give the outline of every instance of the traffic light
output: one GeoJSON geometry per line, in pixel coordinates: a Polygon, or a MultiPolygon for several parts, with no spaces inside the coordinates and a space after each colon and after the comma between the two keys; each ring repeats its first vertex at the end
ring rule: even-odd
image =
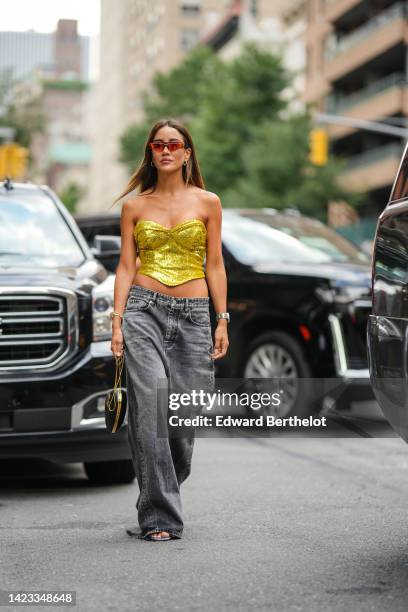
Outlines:
{"type": "Polygon", "coordinates": [[[310,133],[310,149],[309,158],[312,163],[316,165],[323,165],[327,164],[328,158],[328,134],[324,129],[320,128],[313,128],[310,133]]]}
{"type": "Polygon", "coordinates": [[[29,150],[26,148],[16,144],[15,143],[11,151],[11,156],[12,178],[24,178],[27,168],[27,161],[29,150]]]}
{"type": "Polygon", "coordinates": [[[8,165],[7,162],[8,158],[7,149],[5,145],[1,145],[0,148],[0,179],[4,179],[7,174],[7,169],[8,165]]]}
{"type": "Polygon", "coordinates": [[[14,178],[24,178],[27,168],[27,160],[29,153],[28,149],[13,142],[7,143],[0,146],[0,179],[3,179],[7,176],[14,178]]]}

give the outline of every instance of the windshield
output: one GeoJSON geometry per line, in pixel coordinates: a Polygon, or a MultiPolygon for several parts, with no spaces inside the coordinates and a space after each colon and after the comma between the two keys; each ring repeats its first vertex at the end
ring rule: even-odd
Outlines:
{"type": "Polygon", "coordinates": [[[0,266],[13,265],[53,267],[66,266],[77,266],[85,259],[82,251],[65,221],[52,200],[43,194],[25,193],[21,195],[0,195],[0,266]]]}
{"type": "Polygon", "coordinates": [[[258,215],[244,216],[223,214],[223,228],[222,233],[226,246],[237,260],[245,264],[251,265],[262,262],[319,263],[344,262],[350,263],[366,264],[370,261],[368,256],[348,241],[320,222],[299,217],[290,218],[286,219],[284,215],[258,215]]]}

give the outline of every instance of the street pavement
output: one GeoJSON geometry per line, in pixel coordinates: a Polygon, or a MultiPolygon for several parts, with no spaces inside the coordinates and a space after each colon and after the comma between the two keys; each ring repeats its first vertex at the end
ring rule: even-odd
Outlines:
{"type": "MultiPolygon", "coordinates": [[[[246,611],[250,610],[297,611],[407,611],[408,594],[408,446],[396,436],[372,438],[348,430],[346,438],[309,438],[305,436],[243,437],[197,437],[191,476],[181,487],[185,519],[183,539],[164,542],[148,542],[127,536],[125,528],[136,526],[137,484],[101,487],[88,483],[81,464],[58,466],[42,461],[1,461],[0,537],[2,590],[76,590],[76,606],[71,608],[82,612],[105,611],[246,611]]],[[[36,610],[57,609],[37,605],[36,610]]]]}

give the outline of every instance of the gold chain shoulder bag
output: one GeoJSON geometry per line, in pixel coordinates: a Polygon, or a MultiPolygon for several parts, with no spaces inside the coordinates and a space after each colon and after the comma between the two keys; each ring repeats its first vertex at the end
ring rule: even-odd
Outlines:
{"type": "Polygon", "coordinates": [[[127,405],[126,400],[126,395],[121,388],[121,379],[124,363],[124,353],[120,356],[115,356],[116,364],[116,368],[114,386],[113,390],[108,393],[105,400],[105,421],[108,432],[115,433],[119,431],[123,423],[126,413],[126,409],[127,405]]]}

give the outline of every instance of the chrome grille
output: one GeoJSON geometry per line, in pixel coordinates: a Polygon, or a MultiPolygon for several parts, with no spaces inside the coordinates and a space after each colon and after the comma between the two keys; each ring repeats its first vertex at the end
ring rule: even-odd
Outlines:
{"type": "Polygon", "coordinates": [[[369,314],[371,313],[372,304],[370,299],[357,300],[348,307],[347,312],[333,314],[329,314],[329,320],[332,332],[335,351],[335,358],[337,373],[341,375],[353,375],[358,376],[360,372],[366,372],[368,367],[367,354],[366,329],[369,314]]]}
{"type": "Polygon", "coordinates": [[[34,288],[30,287],[23,291],[10,288],[1,288],[0,303],[0,371],[13,370],[49,369],[55,367],[61,360],[75,349],[77,333],[77,307],[75,293],[67,290],[46,288],[34,288]]]}
{"type": "Polygon", "coordinates": [[[367,353],[366,328],[369,314],[371,314],[371,301],[365,301],[361,300],[353,303],[351,310],[341,318],[343,333],[349,368],[368,368],[367,353]]]}
{"type": "Polygon", "coordinates": [[[63,304],[61,298],[22,296],[4,296],[0,296],[0,316],[6,314],[18,312],[28,315],[34,315],[39,313],[46,314],[59,314],[63,312],[62,308],[63,304]]]}

